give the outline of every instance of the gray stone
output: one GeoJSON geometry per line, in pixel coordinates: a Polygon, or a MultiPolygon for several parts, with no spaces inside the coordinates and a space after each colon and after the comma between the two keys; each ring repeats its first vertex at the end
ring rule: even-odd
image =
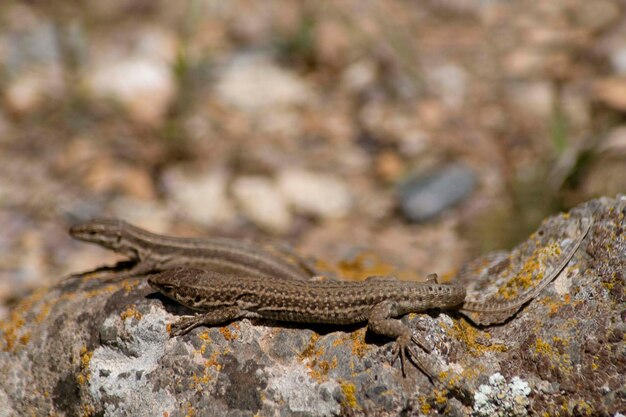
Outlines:
{"type": "Polygon", "coordinates": [[[364,415],[458,415],[516,415],[571,414],[583,404],[592,415],[612,415],[626,408],[626,381],[623,309],[625,298],[626,240],[625,227],[626,197],[596,200],[543,223],[539,231],[509,254],[506,268],[491,268],[489,273],[460,274],[472,297],[491,292],[505,282],[538,278],[580,233],[582,219],[596,218],[586,241],[560,276],[518,314],[503,325],[482,329],[472,327],[456,313],[410,314],[401,320],[413,329],[424,327],[424,336],[435,348],[421,358],[437,375],[435,387],[422,373],[410,366],[404,379],[397,364],[390,366],[391,345],[387,339],[371,334],[362,326],[299,325],[246,319],[220,327],[198,328],[183,336],[170,338],[166,326],[189,311],[152,291],[141,276],[107,283],[95,273],[67,279],[50,288],[38,291],[18,304],[0,328],[0,416],[27,415],[125,415],[144,416],[167,415],[240,416],[267,415],[293,416],[364,415]]]}
{"type": "Polygon", "coordinates": [[[448,208],[457,204],[467,197],[474,190],[476,183],[476,176],[472,170],[462,165],[451,165],[422,176],[408,179],[399,186],[398,193],[401,210],[405,217],[412,221],[421,222],[429,220],[448,208]]]}

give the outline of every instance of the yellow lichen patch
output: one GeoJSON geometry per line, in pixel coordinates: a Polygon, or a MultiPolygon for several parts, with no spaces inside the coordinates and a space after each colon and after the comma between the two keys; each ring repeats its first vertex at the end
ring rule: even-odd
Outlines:
{"type": "Polygon", "coordinates": [[[315,333],[312,333],[310,340],[308,344],[304,349],[299,356],[303,359],[311,357],[317,353],[320,351],[316,352],[315,348],[316,344],[319,339],[319,335],[315,333]]]}
{"type": "Polygon", "coordinates": [[[365,341],[366,328],[362,328],[355,331],[350,334],[350,338],[352,342],[352,351],[353,355],[362,358],[366,352],[369,348],[369,345],[365,341]]]}
{"type": "Polygon", "coordinates": [[[79,372],[76,376],[76,380],[78,384],[85,384],[89,379],[90,375],[89,368],[89,364],[93,355],[93,352],[88,350],[86,346],[82,346],[80,351],[80,355],[79,372]]]}
{"type": "Polygon", "coordinates": [[[126,320],[128,318],[133,318],[137,320],[139,320],[142,318],[142,314],[138,311],[134,305],[133,306],[129,306],[126,310],[121,313],[120,316],[122,320],[126,320]]]}
{"type": "Polygon", "coordinates": [[[196,413],[196,412],[191,403],[189,403],[188,402],[187,407],[186,417],[195,417],[196,413]]]}
{"type": "Polygon", "coordinates": [[[335,369],[337,367],[338,363],[337,357],[333,357],[332,361],[322,360],[314,360],[309,367],[309,376],[310,376],[317,381],[321,382],[327,379],[328,374],[331,369],[335,369]]]}
{"type": "Polygon", "coordinates": [[[357,281],[362,280],[370,276],[385,275],[392,275],[404,280],[415,280],[417,277],[413,271],[406,271],[398,270],[395,266],[383,262],[376,254],[366,253],[358,254],[354,259],[338,262],[335,272],[343,278],[347,280],[353,280],[357,281]]]}
{"type": "Polygon", "coordinates": [[[92,298],[99,295],[107,293],[112,293],[119,289],[116,285],[108,285],[106,286],[101,288],[86,292],[85,295],[88,298],[92,298]]]}
{"type": "Polygon", "coordinates": [[[531,288],[544,277],[544,272],[541,267],[546,264],[548,259],[553,259],[561,255],[561,250],[558,244],[554,243],[546,247],[537,249],[528,258],[517,275],[498,289],[498,294],[503,298],[507,300],[515,299],[523,292],[531,288]]]}
{"type": "Polygon", "coordinates": [[[468,352],[474,356],[479,356],[487,352],[503,352],[507,350],[506,345],[502,344],[493,343],[487,346],[483,343],[480,343],[480,339],[490,340],[491,336],[488,332],[484,332],[470,325],[465,320],[461,319],[462,320],[455,321],[452,327],[444,326],[445,331],[450,337],[461,341],[466,345],[468,352]]]}
{"type": "Polygon", "coordinates": [[[198,335],[198,337],[207,343],[211,343],[212,341],[212,340],[209,335],[209,333],[208,331],[204,331],[198,335]]]}
{"type": "Polygon", "coordinates": [[[27,322],[27,317],[33,317],[33,312],[36,306],[48,292],[48,288],[42,288],[34,292],[23,300],[12,310],[8,320],[0,322],[0,332],[2,332],[4,344],[0,347],[5,351],[13,351],[18,345],[22,346],[30,340],[30,332],[21,333],[20,331],[27,322]]]}
{"type": "Polygon", "coordinates": [[[427,398],[423,396],[419,396],[418,398],[419,408],[422,414],[428,414],[432,411],[432,407],[429,403],[427,398]]]}
{"type": "MultiPolygon", "coordinates": [[[[554,346],[540,338],[537,338],[535,342],[535,352],[548,358],[550,362],[550,367],[553,369],[557,368],[561,371],[568,373],[572,373],[573,367],[570,355],[568,354],[561,354],[554,346]]],[[[556,338],[559,343],[562,339],[556,338]]]]}
{"type": "Polygon", "coordinates": [[[218,361],[219,352],[213,352],[209,358],[204,361],[204,368],[201,375],[192,374],[192,381],[189,388],[194,389],[200,388],[201,385],[206,385],[213,380],[212,373],[212,367],[218,372],[221,370],[222,366],[218,361]]]}
{"type": "Polygon", "coordinates": [[[336,358],[330,363],[319,358],[324,355],[325,351],[323,347],[317,348],[316,345],[320,335],[313,333],[308,344],[299,356],[303,360],[308,359],[307,367],[309,368],[309,375],[313,378],[320,382],[326,379],[328,371],[337,365],[336,358]]]}
{"type": "Polygon", "coordinates": [[[344,405],[352,409],[359,409],[356,397],[356,387],[353,383],[345,382],[345,381],[340,383],[341,390],[344,396],[344,402],[343,400],[344,405]]]}
{"type": "Polygon", "coordinates": [[[89,404],[84,404],[82,405],[81,416],[84,417],[89,417],[94,415],[95,413],[95,408],[93,405],[89,404]]]}
{"type": "Polygon", "coordinates": [[[123,282],[122,280],[123,289],[125,290],[126,294],[129,294],[134,288],[138,286],[140,282],[138,281],[129,282],[128,280],[124,280],[123,282]]]}
{"type": "Polygon", "coordinates": [[[225,326],[227,327],[223,327],[219,328],[219,331],[225,339],[226,340],[228,341],[236,339],[236,334],[230,330],[229,326],[225,326]]]}
{"type": "Polygon", "coordinates": [[[573,409],[574,408],[575,408],[578,416],[590,416],[595,415],[594,408],[587,403],[583,399],[575,401],[573,409]]]}
{"type": "Polygon", "coordinates": [[[444,389],[440,390],[438,389],[434,389],[433,392],[434,399],[435,403],[439,405],[443,405],[447,403],[448,399],[447,398],[448,390],[444,389]]]}

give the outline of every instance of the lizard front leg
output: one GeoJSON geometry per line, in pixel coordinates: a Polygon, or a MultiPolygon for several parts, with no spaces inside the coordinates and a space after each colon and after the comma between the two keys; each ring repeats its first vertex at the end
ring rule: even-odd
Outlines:
{"type": "Polygon", "coordinates": [[[403,376],[406,376],[405,369],[406,353],[408,353],[409,358],[419,370],[423,372],[428,378],[432,380],[432,374],[426,365],[421,361],[417,352],[411,345],[411,341],[418,345],[426,352],[430,352],[432,348],[426,340],[413,335],[410,329],[399,320],[395,319],[391,319],[397,309],[394,301],[384,301],[374,306],[369,315],[368,320],[368,328],[375,333],[384,335],[391,338],[395,339],[393,350],[392,364],[400,357],[403,376]]]}
{"type": "Polygon", "coordinates": [[[207,326],[213,326],[231,321],[241,317],[246,313],[237,306],[230,306],[228,307],[215,309],[203,314],[199,314],[191,317],[182,318],[171,324],[170,332],[171,336],[179,336],[187,333],[194,328],[202,325],[207,326]]]}

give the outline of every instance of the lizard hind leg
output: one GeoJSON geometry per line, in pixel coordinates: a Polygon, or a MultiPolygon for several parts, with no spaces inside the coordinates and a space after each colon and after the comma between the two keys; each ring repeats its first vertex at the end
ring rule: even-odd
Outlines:
{"type": "Polygon", "coordinates": [[[368,328],[375,333],[387,336],[395,340],[392,350],[392,357],[391,364],[393,365],[398,358],[400,358],[402,374],[406,377],[405,365],[407,354],[412,363],[430,379],[432,374],[424,363],[420,360],[419,355],[416,350],[412,347],[411,342],[419,346],[427,352],[432,349],[429,344],[425,339],[413,335],[410,329],[399,320],[395,319],[391,319],[396,309],[395,303],[391,301],[383,301],[375,306],[371,311],[368,318],[368,328]]]}

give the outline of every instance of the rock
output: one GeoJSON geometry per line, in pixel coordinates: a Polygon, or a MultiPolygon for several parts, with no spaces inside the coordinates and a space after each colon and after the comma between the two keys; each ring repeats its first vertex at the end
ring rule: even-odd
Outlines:
{"type": "Polygon", "coordinates": [[[181,337],[170,338],[166,325],[189,311],[154,292],[140,276],[105,283],[94,274],[65,280],[50,288],[40,290],[17,305],[0,325],[0,398],[4,415],[77,415],[86,411],[92,415],[180,416],[185,415],[305,415],[314,416],[368,414],[385,416],[427,414],[464,415],[541,415],[572,414],[583,403],[589,415],[613,415],[626,407],[625,330],[623,316],[626,257],[626,234],[617,232],[623,229],[626,198],[596,200],[543,223],[541,230],[506,256],[505,267],[489,268],[488,273],[463,277],[472,281],[479,277],[480,294],[494,292],[494,287],[518,288],[521,279],[536,279],[527,274],[544,274],[580,233],[582,222],[592,216],[596,220],[586,240],[559,278],[504,325],[480,329],[444,312],[433,315],[409,315],[402,320],[415,331],[420,326],[434,350],[420,359],[436,371],[438,386],[433,386],[424,375],[410,366],[404,379],[397,365],[389,366],[392,345],[380,337],[367,337],[363,326],[284,325],[269,321],[244,319],[219,327],[200,327],[181,337]]]}
{"type": "Polygon", "coordinates": [[[457,65],[450,64],[446,64],[429,69],[427,76],[428,80],[427,85],[439,96],[446,106],[452,109],[458,109],[464,104],[468,82],[467,72],[457,65]]]}
{"type": "Polygon", "coordinates": [[[113,60],[95,65],[88,71],[85,77],[86,86],[96,99],[112,99],[120,103],[128,112],[130,117],[137,122],[152,125],[160,123],[176,93],[176,85],[167,62],[155,58],[140,56],[130,56],[125,58],[113,60]]]}
{"type": "Polygon", "coordinates": [[[297,75],[272,63],[268,58],[262,56],[246,54],[238,57],[229,65],[225,67],[219,75],[215,89],[221,100],[241,110],[251,112],[268,110],[275,111],[277,107],[282,108],[304,104],[309,100],[312,94],[307,84],[297,75]]]}
{"type": "Polygon", "coordinates": [[[286,199],[300,212],[323,218],[339,218],[347,215],[352,206],[352,198],[348,189],[345,183],[339,179],[331,176],[312,172],[294,169],[288,169],[279,173],[277,181],[279,188],[286,199]]]}
{"type": "Polygon", "coordinates": [[[190,174],[177,167],[166,171],[163,177],[163,183],[171,202],[171,207],[181,216],[205,226],[215,226],[235,221],[235,208],[226,193],[227,174],[218,170],[195,174],[190,174]]]}
{"type": "Polygon", "coordinates": [[[611,63],[616,74],[626,76],[626,46],[618,48],[610,54],[610,59],[611,63]]]}
{"type": "Polygon", "coordinates": [[[595,98],[612,108],[626,113],[626,77],[612,77],[610,78],[605,78],[598,81],[594,84],[594,94],[595,98]]]}
{"type": "Polygon", "coordinates": [[[267,231],[274,233],[286,233],[290,228],[293,221],[287,202],[282,195],[273,181],[267,178],[247,176],[239,178],[233,183],[232,190],[233,194],[246,216],[259,227],[267,231]]]}
{"type": "Polygon", "coordinates": [[[476,175],[470,168],[460,165],[450,165],[426,175],[406,180],[398,187],[398,195],[400,207],[405,217],[412,221],[419,222],[424,222],[438,215],[443,211],[452,206],[457,204],[470,195],[476,184],[476,175]]]}
{"type": "Polygon", "coordinates": [[[535,81],[531,82],[518,82],[509,89],[509,96],[512,102],[517,108],[526,114],[540,118],[543,120],[548,120],[552,117],[554,96],[553,88],[550,82],[546,81],[535,81]]]}
{"type": "Polygon", "coordinates": [[[32,69],[21,74],[10,82],[6,90],[4,100],[9,110],[14,113],[21,114],[33,112],[43,103],[47,100],[59,97],[63,91],[63,79],[59,68],[54,66],[50,66],[43,69],[32,69]]]}

